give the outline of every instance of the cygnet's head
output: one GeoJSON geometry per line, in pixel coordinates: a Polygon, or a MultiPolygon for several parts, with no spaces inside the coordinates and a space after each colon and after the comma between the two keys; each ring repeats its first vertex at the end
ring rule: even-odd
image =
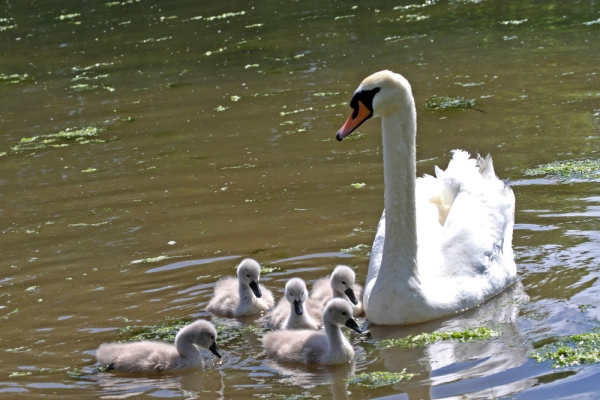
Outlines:
{"type": "Polygon", "coordinates": [[[217,357],[222,358],[217,344],[217,332],[214,326],[210,322],[203,320],[199,320],[186,326],[180,330],[176,336],[176,342],[184,337],[192,343],[202,348],[210,350],[217,357]]]}
{"type": "Polygon", "coordinates": [[[260,276],[260,266],[257,261],[249,258],[245,258],[239,265],[237,269],[237,275],[239,282],[250,287],[253,292],[257,298],[261,298],[262,294],[258,285],[260,276]]]}
{"type": "Polygon", "coordinates": [[[352,306],[345,300],[338,298],[332,298],[326,305],[323,312],[323,323],[331,323],[340,326],[346,326],[361,334],[363,332],[353,318],[352,306]]]}
{"type": "Polygon", "coordinates": [[[285,288],[285,297],[290,303],[294,305],[294,310],[297,315],[303,315],[303,304],[307,297],[307,290],[305,282],[299,278],[292,278],[286,283],[285,288]]]}
{"type": "Polygon", "coordinates": [[[330,281],[333,291],[345,294],[348,297],[349,301],[356,305],[358,304],[354,291],[355,278],[355,274],[353,270],[347,266],[343,265],[338,265],[334,270],[331,276],[330,281]]]}

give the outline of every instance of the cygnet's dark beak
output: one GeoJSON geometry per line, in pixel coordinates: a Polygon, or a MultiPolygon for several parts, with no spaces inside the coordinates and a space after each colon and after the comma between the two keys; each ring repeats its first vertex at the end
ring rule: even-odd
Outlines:
{"type": "Polygon", "coordinates": [[[353,330],[358,333],[363,333],[363,331],[358,325],[356,321],[352,318],[351,318],[346,321],[345,325],[353,330]]]}
{"type": "Polygon", "coordinates": [[[263,295],[262,294],[258,285],[257,283],[258,282],[252,281],[249,285],[256,297],[259,298],[263,295]]]}
{"type": "Polygon", "coordinates": [[[344,292],[352,304],[357,305],[358,303],[358,302],[355,296],[354,292],[352,288],[349,288],[344,291],[344,292]]]}
{"type": "Polygon", "coordinates": [[[301,315],[303,315],[303,301],[301,300],[294,300],[293,302],[295,310],[295,313],[300,316],[301,315]]]}
{"type": "Polygon", "coordinates": [[[213,354],[219,358],[223,358],[222,357],[218,350],[219,350],[218,346],[217,345],[216,340],[209,348],[209,349],[213,354]]]}

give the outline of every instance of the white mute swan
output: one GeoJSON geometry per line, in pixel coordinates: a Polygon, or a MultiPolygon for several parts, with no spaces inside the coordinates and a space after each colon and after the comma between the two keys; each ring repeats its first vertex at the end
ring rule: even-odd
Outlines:
{"type": "Polygon", "coordinates": [[[375,324],[388,325],[412,324],[430,320],[474,307],[503,290],[516,280],[516,268],[512,248],[515,202],[513,191],[495,176],[491,157],[470,159],[469,154],[456,149],[446,171],[435,168],[437,179],[431,176],[416,179],[416,111],[410,85],[401,75],[388,71],[380,71],[366,78],[354,93],[350,105],[354,111],[337,134],[340,141],[373,115],[382,118],[385,197],[385,209],[379,224],[372,249],[363,301],[366,318],[375,324]]]}
{"type": "Polygon", "coordinates": [[[299,278],[292,278],[286,283],[285,287],[284,298],[281,299],[271,314],[271,324],[274,329],[285,329],[290,330],[309,329],[316,330],[319,328],[319,324],[309,313],[308,307],[304,306],[308,296],[308,291],[305,282],[299,278]]]}
{"type": "Polygon", "coordinates": [[[237,278],[230,277],[221,279],[216,283],[213,296],[206,308],[208,312],[224,316],[241,317],[260,313],[268,310],[274,305],[274,300],[271,292],[262,285],[258,285],[260,274],[260,265],[254,259],[246,258],[241,262],[237,268],[237,278]]]}
{"type": "Polygon", "coordinates": [[[174,345],[156,341],[144,341],[125,343],[106,343],[101,345],[96,352],[96,356],[99,362],[110,370],[126,372],[157,372],[195,367],[203,362],[200,352],[194,345],[210,350],[214,355],[221,358],[216,341],[218,333],[209,321],[199,320],[182,328],[176,335],[174,345]]]}
{"type": "Polygon", "coordinates": [[[332,298],[342,298],[352,303],[353,315],[355,317],[362,316],[363,312],[362,298],[363,296],[363,287],[355,283],[355,273],[350,267],[343,265],[337,265],[330,278],[322,278],[316,281],[309,298],[318,304],[319,308],[310,308],[314,316],[320,319],[321,311],[327,302],[332,298]]]}
{"type": "Polygon", "coordinates": [[[323,320],[324,332],[309,330],[285,330],[268,332],[263,338],[262,342],[268,355],[276,361],[281,362],[313,364],[340,364],[352,361],[355,354],[354,350],[339,328],[344,325],[360,333],[363,333],[352,316],[352,311],[350,303],[341,299],[332,299],[326,306],[323,313],[323,320]]]}

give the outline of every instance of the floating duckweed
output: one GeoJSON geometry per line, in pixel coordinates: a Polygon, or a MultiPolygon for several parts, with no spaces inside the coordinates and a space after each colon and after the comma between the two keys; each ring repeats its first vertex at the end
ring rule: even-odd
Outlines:
{"type": "Polygon", "coordinates": [[[286,115],[299,113],[301,112],[312,111],[316,110],[312,107],[307,107],[309,108],[302,109],[286,112],[280,112],[280,116],[284,116],[286,115]]]}
{"type": "Polygon", "coordinates": [[[20,347],[5,349],[6,350],[4,351],[17,353],[22,352],[27,352],[31,350],[27,347],[25,346],[20,346],[20,347]]]}
{"type": "Polygon", "coordinates": [[[366,185],[366,183],[352,183],[350,186],[357,189],[364,188],[366,185]]]}
{"type": "Polygon", "coordinates": [[[84,170],[80,171],[83,173],[91,173],[99,171],[95,168],[89,168],[84,170]]]}
{"type": "Polygon", "coordinates": [[[339,92],[320,92],[318,93],[314,93],[311,95],[318,97],[330,96],[342,94],[339,92]]]}
{"type": "Polygon", "coordinates": [[[18,26],[14,23],[14,19],[9,17],[10,18],[0,18],[0,24],[6,24],[8,25],[0,26],[0,32],[15,28],[18,26]]]}
{"type": "Polygon", "coordinates": [[[72,81],[83,80],[95,80],[99,79],[106,78],[110,75],[107,74],[99,75],[92,77],[86,76],[85,73],[84,74],[78,75],[73,78],[72,81]]]}
{"type": "Polygon", "coordinates": [[[245,66],[245,69],[254,68],[260,67],[259,66],[259,64],[249,64],[245,66]]]}
{"type": "Polygon", "coordinates": [[[126,1],[115,1],[107,3],[104,4],[104,6],[112,7],[113,6],[126,5],[136,3],[138,3],[142,0],[128,0],[126,1]]]}
{"type": "Polygon", "coordinates": [[[371,247],[365,244],[357,244],[359,245],[349,248],[341,249],[341,252],[348,253],[359,253],[365,250],[370,248],[371,247]]]}
{"type": "Polygon", "coordinates": [[[424,20],[430,18],[430,16],[428,15],[423,15],[419,13],[420,14],[410,14],[402,16],[401,16],[397,19],[400,20],[404,19],[408,22],[416,22],[424,20]]]}
{"type": "Polygon", "coordinates": [[[76,84],[78,85],[74,85],[70,86],[70,88],[76,91],[80,91],[91,90],[98,88],[98,86],[97,85],[81,84],[76,84]]]}
{"type": "Polygon", "coordinates": [[[355,132],[350,135],[344,138],[345,141],[354,141],[362,139],[365,137],[366,137],[366,133],[360,132],[355,132]]]}
{"type": "Polygon", "coordinates": [[[423,347],[436,342],[453,340],[463,342],[468,342],[478,340],[487,340],[496,338],[500,336],[500,332],[484,327],[478,328],[469,328],[462,331],[457,331],[449,332],[445,331],[429,333],[424,333],[417,335],[411,335],[405,338],[395,339],[388,339],[381,341],[382,348],[399,347],[410,348],[423,347]]]}
{"type": "Polygon", "coordinates": [[[5,156],[8,154],[5,152],[0,152],[0,157],[5,156]]]}
{"type": "Polygon", "coordinates": [[[163,256],[144,258],[146,259],[135,260],[131,262],[130,261],[130,265],[139,264],[145,264],[157,262],[162,261],[168,259],[175,258],[184,257],[183,255],[177,256],[171,256],[161,255],[163,256]]]}
{"type": "Polygon", "coordinates": [[[333,19],[335,20],[347,19],[355,17],[355,15],[346,15],[342,16],[338,16],[333,19]]]}
{"type": "Polygon", "coordinates": [[[500,24],[507,25],[519,25],[524,23],[528,21],[528,19],[524,19],[522,20],[515,20],[501,21],[500,24]]]}
{"type": "Polygon", "coordinates": [[[74,13],[70,14],[65,14],[55,18],[56,19],[67,22],[73,24],[78,25],[82,23],[80,21],[76,21],[74,20],[82,14],[79,13],[74,13]]]}
{"type": "Polygon", "coordinates": [[[434,3],[438,0],[426,0],[424,4],[412,4],[405,6],[397,6],[392,9],[394,10],[405,10],[421,8],[431,5],[436,4],[434,3]]]}
{"type": "Polygon", "coordinates": [[[599,19],[591,21],[585,22],[582,24],[590,26],[591,25],[600,24],[600,17],[599,19]]]}
{"type": "Polygon", "coordinates": [[[205,18],[205,20],[210,21],[238,16],[243,15],[247,14],[246,13],[245,11],[241,11],[239,12],[233,12],[225,13],[220,15],[208,17],[205,18]]]}
{"type": "Polygon", "coordinates": [[[78,227],[82,226],[87,227],[95,227],[105,225],[109,223],[109,221],[102,221],[104,222],[96,223],[81,223],[69,224],[68,227],[78,227]]]}
{"type": "Polygon", "coordinates": [[[33,374],[29,371],[25,372],[26,371],[22,371],[18,372],[11,372],[9,375],[9,377],[19,377],[32,375],[33,374]]]}
{"type": "Polygon", "coordinates": [[[529,355],[538,362],[551,361],[551,368],[561,368],[586,364],[600,363],[600,333],[585,333],[565,337],[560,339],[554,343],[546,344],[529,355]]]}
{"type": "Polygon", "coordinates": [[[126,341],[153,340],[157,340],[170,342],[174,342],[175,336],[179,330],[191,322],[189,319],[178,319],[159,325],[139,327],[134,330],[130,327],[122,328],[118,330],[118,334],[122,336],[126,334],[132,334],[126,341]]]}
{"type": "Polygon", "coordinates": [[[525,170],[524,175],[528,176],[543,175],[560,180],[579,179],[596,179],[600,178],[600,159],[586,159],[582,160],[575,160],[557,161],[539,166],[535,168],[525,170]]]}
{"type": "Polygon", "coordinates": [[[256,23],[258,24],[248,25],[244,27],[246,28],[252,28],[261,27],[265,24],[261,23],[256,23]]]}
{"type": "Polygon", "coordinates": [[[256,165],[250,164],[242,164],[244,165],[235,166],[225,167],[220,168],[223,169],[237,169],[248,168],[252,168],[256,167],[256,165]]]}
{"type": "Polygon", "coordinates": [[[422,34],[418,35],[398,36],[387,37],[383,40],[391,43],[401,41],[412,39],[422,38],[428,36],[425,34],[422,34]]]}
{"type": "Polygon", "coordinates": [[[350,384],[355,384],[371,388],[375,388],[394,385],[404,380],[410,379],[419,374],[407,373],[406,368],[399,372],[383,372],[361,373],[345,380],[350,384]]]}
{"type": "Polygon", "coordinates": [[[475,107],[475,99],[467,99],[460,97],[453,98],[446,96],[432,96],[426,103],[426,108],[430,110],[437,110],[450,111],[471,108],[475,107]]]}
{"type": "Polygon", "coordinates": [[[0,74],[0,82],[2,82],[5,84],[11,84],[26,82],[30,82],[34,81],[34,78],[25,73],[26,74],[12,74],[10,75],[0,74]]]}
{"type": "Polygon", "coordinates": [[[96,68],[104,66],[110,66],[114,64],[114,62],[109,62],[111,63],[98,63],[85,67],[72,67],[72,70],[77,72],[80,71],[86,71],[96,68]]]}
{"type": "Polygon", "coordinates": [[[281,270],[281,268],[275,266],[269,265],[262,265],[260,271],[261,274],[265,274],[270,273],[281,270]]]}
{"type": "Polygon", "coordinates": [[[235,96],[231,96],[231,101],[236,102],[240,100],[242,98],[239,96],[233,95],[235,96]]]}
{"type": "Polygon", "coordinates": [[[25,289],[26,292],[32,292],[37,290],[38,288],[39,290],[39,286],[31,286],[25,289]]]}

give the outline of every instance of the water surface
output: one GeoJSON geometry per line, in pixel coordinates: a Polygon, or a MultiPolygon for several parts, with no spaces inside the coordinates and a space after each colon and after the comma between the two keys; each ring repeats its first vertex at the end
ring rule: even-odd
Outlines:
{"type": "Polygon", "coordinates": [[[590,365],[557,370],[527,357],[535,347],[562,336],[598,330],[600,258],[600,186],[593,180],[564,181],[526,176],[523,171],[550,162],[598,157],[600,126],[600,8],[596,2],[516,1],[341,2],[213,2],[129,0],[40,2],[27,0],[0,5],[0,121],[0,251],[0,321],[2,325],[0,392],[27,398],[46,396],[123,398],[137,395],[186,398],[310,397],[337,398],[502,398],[597,397],[600,366],[590,365]],[[280,297],[286,279],[297,275],[310,282],[328,274],[339,262],[355,267],[359,283],[366,278],[369,248],[383,207],[382,153],[379,122],[363,124],[354,139],[338,143],[333,137],[348,115],[351,94],[364,77],[383,68],[402,73],[411,83],[418,107],[418,174],[432,173],[435,165],[445,167],[452,148],[493,155],[497,175],[513,183],[517,204],[514,244],[521,283],[476,310],[451,318],[411,327],[372,330],[371,335],[349,335],[358,355],[354,364],[340,367],[283,366],[268,360],[260,347],[260,337],[268,325],[268,318],[213,321],[240,330],[239,338],[224,346],[221,362],[207,357],[205,368],[160,375],[94,374],[94,350],[103,342],[122,339],[120,328],[160,324],[172,318],[211,318],[204,310],[218,276],[232,275],[240,258],[250,256],[271,268],[261,280],[280,297]],[[500,339],[478,343],[438,343],[423,349],[381,349],[380,339],[473,326],[493,326],[503,331],[500,339]],[[397,385],[371,389],[344,382],[356,373],[405,370],[419,375],[397,385]],[[476,99],[476,109],[456,112],[428,111],[424,103],[434,95],[476,99]]]}

